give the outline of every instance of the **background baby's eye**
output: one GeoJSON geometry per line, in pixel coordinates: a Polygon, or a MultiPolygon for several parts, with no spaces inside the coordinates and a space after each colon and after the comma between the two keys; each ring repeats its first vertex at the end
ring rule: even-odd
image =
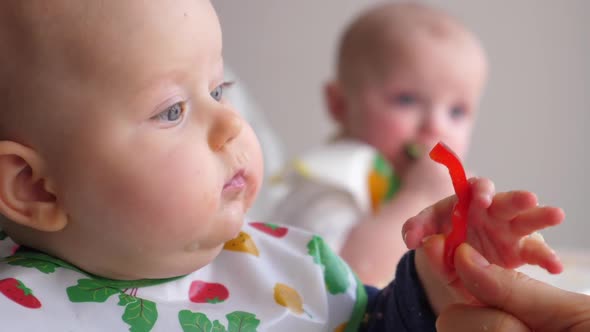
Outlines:
{"type": "Polygon", "coordinates": [[[185,109],[185,105],[184,102],[179,102],[169,107],[164,111],[156,115],[156,119],[162,121],[173,122],[177,121],[181,118],[183,114],[185,109]]]}
{"type": "Polygon", "coordinates": [[[418,99],[414,94],[408,93],[401,93],[390,97],[390,102],[395,105],[402,106],[408,106],[412,105],[416,103],[418,99]]]}
{"type": "Polygon", "coordinates": [[[467,114],[465,107],[461,106],[455,106],[451,108],[450,113],[450,117],[453,119],[460,119],[466,116],[466,112],[467,114]]]}

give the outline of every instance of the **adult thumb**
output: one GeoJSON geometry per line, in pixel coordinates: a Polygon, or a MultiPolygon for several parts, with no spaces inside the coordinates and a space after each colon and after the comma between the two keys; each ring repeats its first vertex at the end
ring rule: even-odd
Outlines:
{"type": "Polygon", "coordinates": [[[553,287],[529,277],[517,271],[504,269],[489,262],[468,244],[462,244],[457,250],[455,257],[455,265],[457,274],[466,289],[478,300],[483,304],[499,309],[516,317],[534,331],[590,331],[590,297],[582,294],[570,292],[553,287]]]}

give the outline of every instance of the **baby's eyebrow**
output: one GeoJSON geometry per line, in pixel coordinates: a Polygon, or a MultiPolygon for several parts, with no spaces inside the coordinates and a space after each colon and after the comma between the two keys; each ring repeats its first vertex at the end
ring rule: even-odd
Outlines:
{"type": "Polygon", "coordinates": [[[178,94],[184,84],[185,85],[189,77],[182,71],[174,71],[163,72],[152,76],[148,76],[140,80],[138,85],[130,90],[130,97],[128,101],[129,105],[134,105],[133,108],[137,109],[139,113],[153,112],[155,108],[156,108],[168,98],[172,97],[174,93],[178,94]]]}
{"type": "MultiPolygon", "coordinates": [[[[138,87],[132,91],[133,100],[142,100],[149,99],[152,95],[157,94],[159,91],[172,90],[184,85],[194,79],[194,72],[185,69],[177,68],[171,68],[173,69],[164,70],[155,74],[147,75],[139,80],[138,87]]],[[[218,84],[224,81],[224,65],[223,56],[219,55],[218,57],[212,60],[207,74],[209,77],[209,84],[218,84]]]]}
{"type": "Polygon", "coordinates": [[[213,74],[212,78],[213,78],[215,82],[220,82],[224,80],[225,78],[224,65],[224,61],[223,56],[219,56],[219,57],[215,62],[213,66],[214,67],[213,74]]]}
{"type": "Polygon", "coordinates": [[[187,80],[188,79],[188,75],[185,71],[181,70],[172,70],[168,71],[164,71],[160,73],[153,75],[149,76],[142,80],[137,91],[139,93],[146,91],[155,90],[161,88],[166,85],[178,84],[187,80]]]}

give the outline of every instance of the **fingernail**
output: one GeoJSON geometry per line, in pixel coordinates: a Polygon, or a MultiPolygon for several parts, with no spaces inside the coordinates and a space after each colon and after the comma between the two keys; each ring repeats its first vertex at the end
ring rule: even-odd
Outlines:
{"type": "Polygon", "coordinates": [[[546,242],[542,234],[538,232],[534,232],[528,236],[530,237],[530,238],[538,241],[542,243],[544,243],[546,242]]]}
{"type": "Polygon", "coordinates": [[[486,203],[486,206],[492,205],[491,204],[493,200],[493,195],[491,193],[487,193],[483,195],[484,202],[486,203]]]}
{"type": "Polygon", "coordinates": [[[468,253],[469,259],[472,263],[480,267],[486,267],[490,265],[489,261],[478,252],[474,249],[470,248],[468,253]]]}

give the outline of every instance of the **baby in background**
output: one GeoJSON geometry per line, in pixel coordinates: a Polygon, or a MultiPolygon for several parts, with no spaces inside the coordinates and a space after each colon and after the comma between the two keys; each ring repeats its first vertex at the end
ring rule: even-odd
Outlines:
{"type": "Polygon", "coordinates": [[[365,282],[381,282],[391,277],[393,270],[391,263],[397,261],[406,250],[400,238],[402,223],[425,207],[453,192],[445,169],[425,158],[425,153],[439,141],[444,141],[463,159],[466,155],[475,118],[487,73],[486,57],[478,39],[459,22],[440,10],[419,3],[385,3],[371,8],[356,18],[345,30],[340,42],[337,59],[336,78],[325,87],[325,94],[328,111],[340,128],[337,138],[299,158],[286,179],[290,191],[278,205],[273,219],[287,224],[296,225],[318,233],[349,262],[365,282]],[[372,246],[374,239],[353,228],[360,223],[388,223],[386,231],[389,239],[377,266],[367,261],[365,249],[372,246]]]}
{"type": "MultiPolygon", "coordinates": [[[[12,331],[341,331],[434,331],[436,313],[453,302],[464,301],[461,285],[448,286],[453,272],[444,269],[442,254],[443,235],[433,236],[420,247],[422,238],[446,232],[454,196],[441,201],[407,222],[407,245],[412,248],[400,261],[395,279],[383,291],[364,285],[318,236],[297,229],[262,223],[244,224],[244,216],[260,188],[262,168],[261,153],[253,131],[224,99],[221,29],[211,2],[202,0],[150,1],[125,1],[33,0],[0,2],[0,219],[3,248],[12,248],[12,240],[21,246],[14,254],[7,253],[0,262],[0,309],[3,326],[12,331]]],[[[495,194],[490,180],[475,179],[469,184],[473,193],[467,242],[492,262],[510,268],[531,262],[555,273],[562,269],[559,260],[546,244],[527,237],[533,231],[561,223],[564,214],[557,208],[537,206],[534,194],[522,191],[495,194]]]]}

